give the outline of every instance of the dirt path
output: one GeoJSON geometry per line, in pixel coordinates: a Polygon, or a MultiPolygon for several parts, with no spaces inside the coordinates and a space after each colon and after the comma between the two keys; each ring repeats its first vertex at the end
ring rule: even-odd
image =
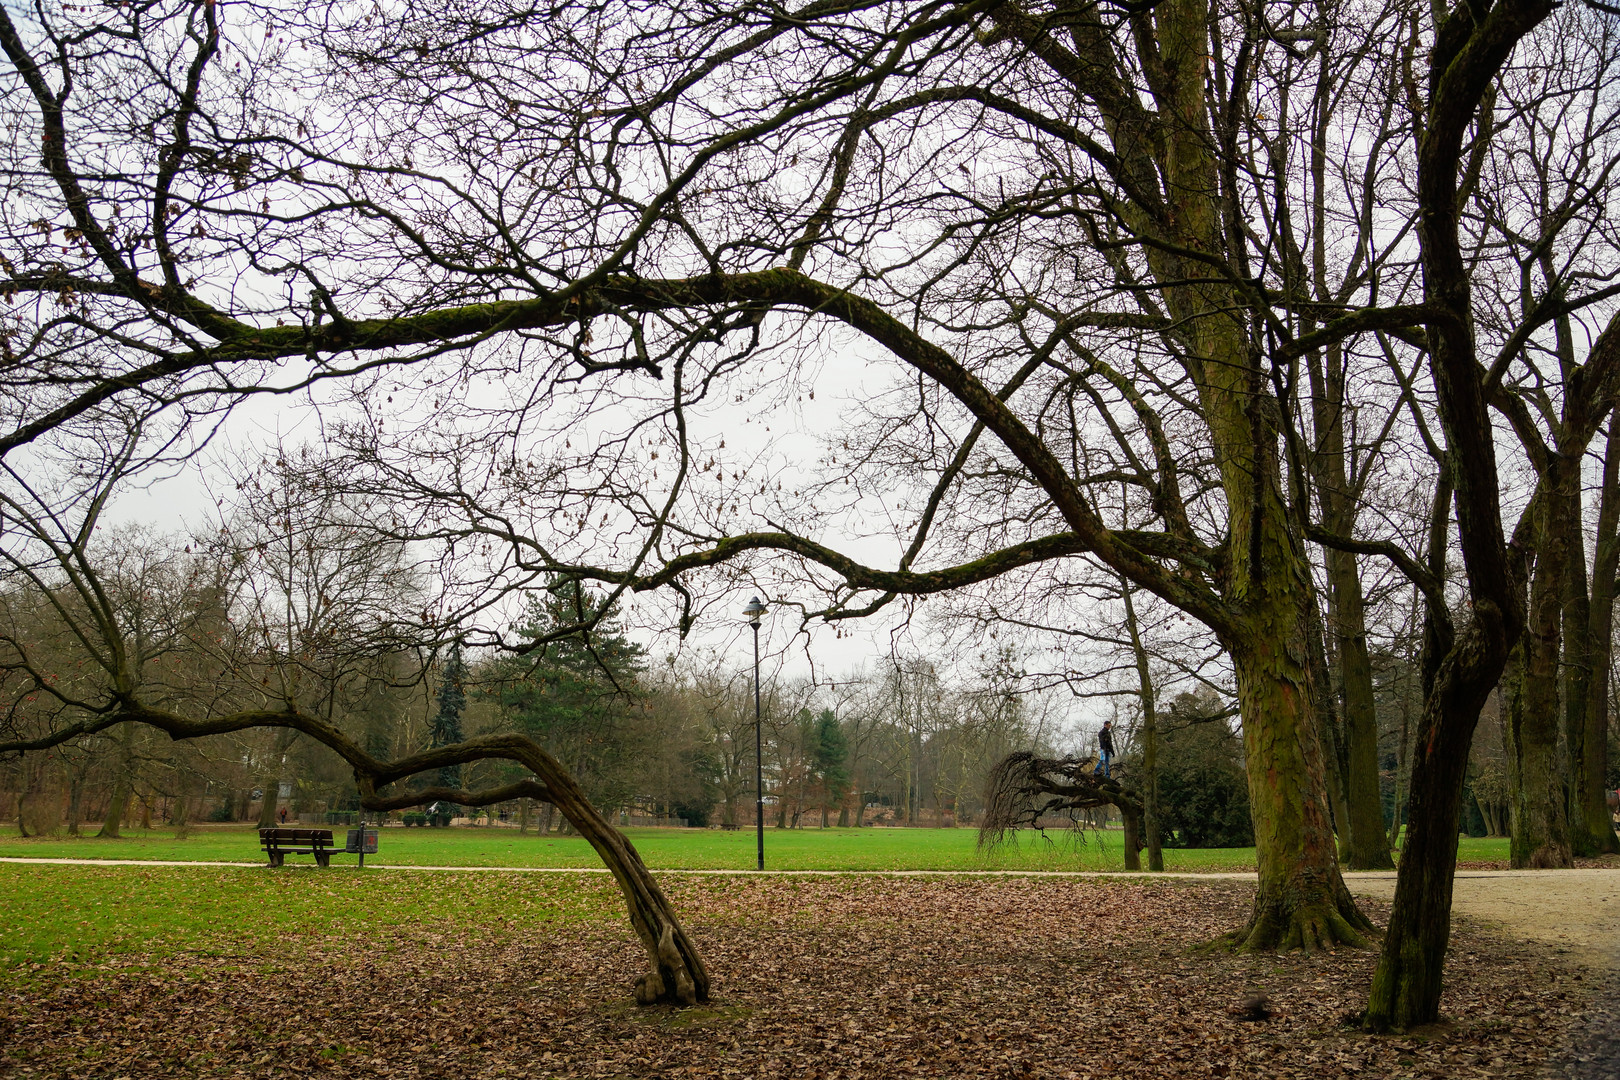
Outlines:
{"type": "MultiPolygon", "coordinates": [[[[1545,1076],[1562,1080],[1611,1080],[1620,1075],[1620,870],[1579,869],[1528,871],[1460,871],[1455,878],[1453,912],[1519,941],[1549,945],[1552,952],[1591,969],[1597,989],[1593,1001],[1563,1053],[1550,1063],[1545,1076]]],[[[1366,874],[1345,874],[1353,893],[1388,900],[1394,896],[1394,873],[1366,874]]]]}
{"type": "MultiPolygon", "coordinates": [[[[1611,966],[1619,959],[1615,945],[1620,942],[1620,870],[1459,871],[1455,877],[1453,913],[1469,917],[1522,941],[1543,943],[1577,954],[1583,962],[1611,966]]],[[[1393,897],[1396,875],[1389,873],[1348,873],[1344,876],[1353,893],[1388,900],[1393,897]]]]}

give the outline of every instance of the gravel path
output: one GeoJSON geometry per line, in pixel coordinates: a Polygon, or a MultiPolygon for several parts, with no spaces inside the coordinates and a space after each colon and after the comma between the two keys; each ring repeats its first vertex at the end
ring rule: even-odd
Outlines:
{"type": "MultiPolygon", "coordinates": [[[[1552,952],[1589,968],[1600,980],[1596,996],[1575,1036],[1559,1058],[1549,1065],[1546,1075],[1564,1080],[1613,1080],[1620,1075],[1620,870],[1580,869],[1527,871],[1460,871],[1455,879],[1453,911],[1524,942],[1545,944],[1552,952]]],[[[1352,892],[1388,900],[1394,893],[1394,874],[1346,874],[1352,892]]]]}

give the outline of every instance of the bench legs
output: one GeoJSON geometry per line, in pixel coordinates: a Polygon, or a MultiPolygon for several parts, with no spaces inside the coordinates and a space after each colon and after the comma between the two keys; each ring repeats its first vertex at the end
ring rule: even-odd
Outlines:
{"type": "MultiPolygon", "coordinates": [[[[268,867],[279,867],[284,866],[287,852],[273,849],[268,852],[268,867]]],[[[332,852],[328,850],[311,852],[319,867],[329,867],[332,852]]]]}

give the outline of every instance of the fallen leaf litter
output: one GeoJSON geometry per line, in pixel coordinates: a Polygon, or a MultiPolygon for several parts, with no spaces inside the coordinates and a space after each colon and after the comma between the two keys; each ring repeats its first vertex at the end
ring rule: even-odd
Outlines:
{"type": "MultiPolygon", "coordinates": [[[[629,989],[644,960],[623,919],[508,920],[503,926],[410,925],[373,927],[364,942],[314,935],[231,955],[131,956],[44,972],[9,988],[0,1004],[0,1076],[78,1078],[313,1077],[424,1080],[476,1077],[704,1078],[989,1077],[1079,1080],[1108,1077],[1527,1078],[1542,1074],[1585,1009],[1593,973],[1462,924],[1454,932],[1441,1025],[1402,1036],[1368,1037],[1342,1022],[1364,1002],[1376,954],[1345,949],[1328,956],[1238,956],[1207,944],[1242,921],[1253,891],[1247,884],[1056,879],[706,878],[660,875],[710,966],[714,1000],[696,1009],[636,1008],[629,989]],[[1248,1006],[1263,996],[1265,1020],[1248,1006]]],[[[527,878],[501,875],[518,910],[527,878]]],[[[1386,909],[1364,902],[1376,922],[1386,909]]]]}

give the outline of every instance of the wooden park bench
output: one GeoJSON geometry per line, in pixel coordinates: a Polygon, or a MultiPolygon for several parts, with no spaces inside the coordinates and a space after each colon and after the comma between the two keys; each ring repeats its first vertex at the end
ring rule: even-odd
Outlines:
{"type": "Polygon", "coordinates": [[[329,865],[333,844],[333,832],[327,829],[291,828],[265,828],[259,830],[261,844],[268,856],[270,867],[283,866],[287,854],[310,854],[314,856],[318,865],[325,867],[329,865]]]}

